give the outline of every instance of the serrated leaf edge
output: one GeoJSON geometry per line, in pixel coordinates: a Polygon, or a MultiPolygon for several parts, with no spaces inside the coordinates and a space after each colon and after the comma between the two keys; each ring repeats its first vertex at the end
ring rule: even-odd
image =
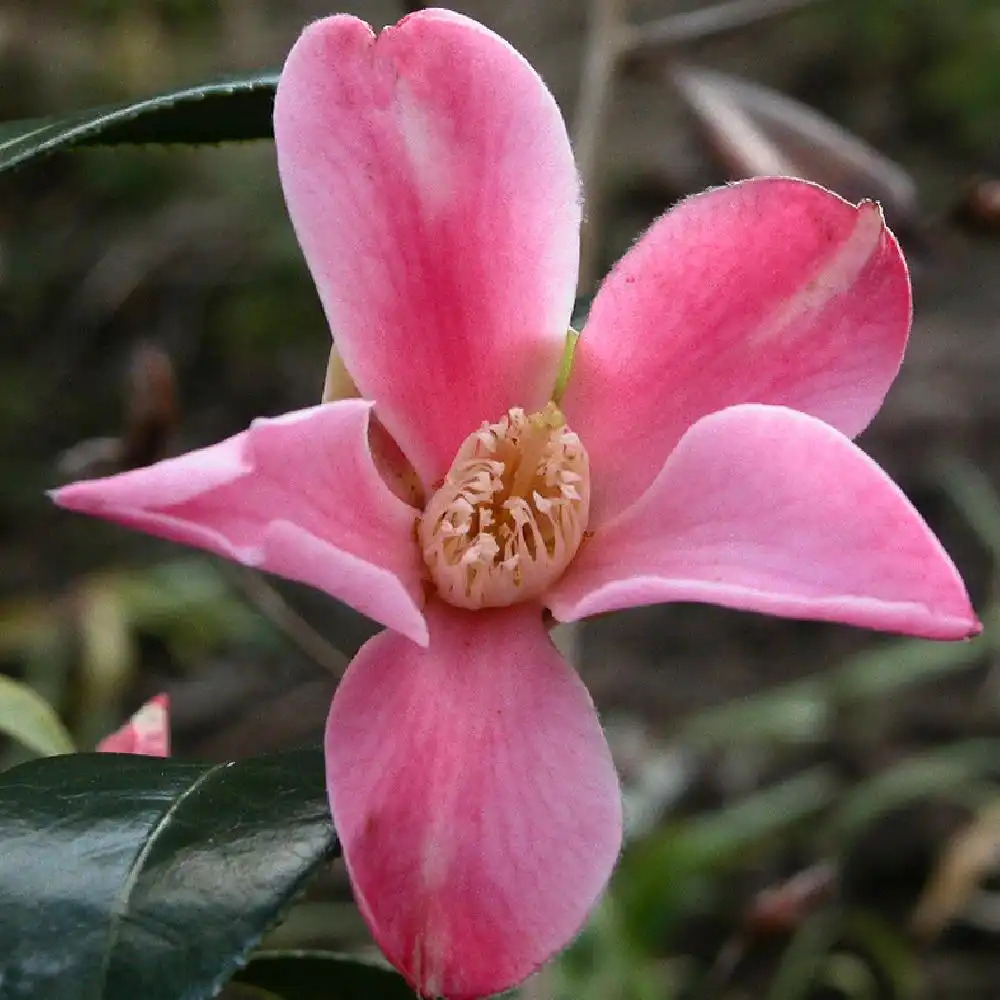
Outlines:
{"type": "MultiPolygon", "coordinates": [[[[139,101],[116,105],[99,106],[44,119],[31,131],[20,133],[6,140],[0,140],[0,158],[9,149],[47,130],[53,130],[52,136],[20,156],[16,155],[5,163],[0,163],[0,172],[14,168],[29,160],[47,155],[59,148],[71,148],[83,144],[100,145],[99,134],[111,128],[133,121],[147,113],[169,110],[185,103],[196,103],[217,96],[232,96],[241,92],[275,89],[279,75],[277,71],[265,71],[258,77],[247,80],[217,81],[154,95],[139,101]]],[[[127,144],[144,145],[157,145],[156,140],[137,140],[127,144]]],[[[17,124],[16,121],[0,122],[0,126],[17,124]]],[[[183,141],[174,141],[183,146],[183,141]]]]}

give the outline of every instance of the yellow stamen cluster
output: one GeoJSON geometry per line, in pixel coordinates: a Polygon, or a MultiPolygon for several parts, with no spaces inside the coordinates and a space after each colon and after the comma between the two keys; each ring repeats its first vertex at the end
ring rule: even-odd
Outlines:
{"type": "Polygon", "coordinates": [[[486,423],[463,443],[442,486],[431,499],[419,523],[418,537],[430,575],[441,596],[453,605],[466,608],[499,607],[538,597],[561,575],[580,545],[589,515],[590,484],[588,456],[578,436],[567,427],[560,411],[552,402],[544,410],[527,416],[521,408],[512,409],[496,423],[486,423]]]}

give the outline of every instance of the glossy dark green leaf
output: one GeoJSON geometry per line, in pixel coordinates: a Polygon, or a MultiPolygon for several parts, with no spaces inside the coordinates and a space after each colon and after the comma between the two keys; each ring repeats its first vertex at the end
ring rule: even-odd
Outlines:
{"type": "Polygon", "coordinates": [[[0,172],[56,151],[82,145],[144,144],[203,144],[271,138],[273,134],[272,119],[273,100],[278,77],[275,71],[194,86],[134,102],[79,111],[53,117],[0,123],[0,172]]]}
{"type": "Polygon", "coordinates": [[[233,980],[238,983],[255,986],[288,1000],[414,1000],[414,993],[401,976],[384,966],[343,954],[319,951],[278,951],[259,953],[233,980]]]}
{"type": "Polygon", "coordinates": [[[337,845],[326,802],[322,751],[317,748],[222,765],[111,755],[74,755],[33,761],[0,775],[0,1000],[196,1000],[213,996],[240,965],[322,861],[334,855],[337,845]]]}

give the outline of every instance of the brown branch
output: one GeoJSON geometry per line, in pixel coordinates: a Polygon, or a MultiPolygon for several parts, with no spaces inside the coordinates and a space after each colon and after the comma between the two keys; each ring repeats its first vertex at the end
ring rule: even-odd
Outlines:
{"type": "Polygon", "coordinates": [[[656,48],[692,42],[714,35],[742,28],[757,22],[811,5],[818,0],[726,0],[710,7],[674,14],[643,25],[626,26],[621,42],[623,51],[630,55],[656,48]]]}
{"type": "Polygon", "coordinates": [[[348,664],[349,658],[329,642],[300,615],[292,608],[280,593],[255,571],[235,566],[228,574],[247,599],[294,645],[308,657],[335,676],[342,675],[348,664]]]}
{"type": "Polygon", "coordinates": [[[597,257],[600,210],[599,149],[619,58],[627,29],[625,22],[625,0],[592,0],[578,103],[573,130],[575,152],[582,186],[586,213],[581,233],[581,257],[578,293],[586,293],[597,281],[597,257]]]}

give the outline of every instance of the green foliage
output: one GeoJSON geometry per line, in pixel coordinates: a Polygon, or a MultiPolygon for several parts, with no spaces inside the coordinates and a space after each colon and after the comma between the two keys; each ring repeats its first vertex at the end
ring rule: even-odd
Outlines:
{"type": "Polygon", "coordinates": [[[839,32],[850,31],[853,61],[866,67],[868,79],[880,77],[895,84],[894,94],[910,102],[906,113],[914,120],[933,123],[968,152],[996,155],[996,125],[1000,96],[1000,10],[994,0],[952,0],[948,4],[932,0],[855,0],[853,14],[845,17],[838,4],[830,8],[839,32]]]}
{"type": "Polygon", "coordinates": [[[744,742],[814,743],[829,739],[843,711],[857,712],[877,699],[889,697],[915,685],[967,670],[975,666],[990,649],[990,636],[985,636],[962,643],[934,643],[923,640],[895,640],[858,655],[820,676],[792,682],[772,690],[722,705],[695,715],[684,725],[683,738],[688,745],[704,748],[731,745],[744,742]]]}
{"type": "Polygon", "coordinates": [[[53,755],[73,752],[74,746],[72,739],[50,705],[29,686],[0,674],[0,732],[15,739],[25,747],[40,755],[53,755]]]}
{"type": "Polygon", "coordinates": [[[268,72],[195,86],[155,96],[141,101],[87,110],[59,116],[0,124],[0,172],[54,152],[79,146],[158,143],[169,144],[195,144],[262,139],[272,136],[271,118],[277,73],[268,72]]]}
{"type": "Polygon", "coordinates": [[[326,802],[322,752],[318,748],[222,765],[210,765],[119,755],[70,755],[31,762],[0,775],[0,1000],[195,1000],[212,997],[239,966],[321,863],[338,849],[326,802]]]}
{"type": "MultiPolygon", "coordinates": [[[[171,22],[199,25],[209,20],[213,15],[217,14],[216,5],[205,0],[145,0],[144,6],[148,12],[171,22]]],[[[81,0],[81,13],[95,20],[103,20],[128,13],[140,6],[140,0],[81,0]]]]}
{"type": "Polygon", "coordinates": [[[858,836],[876,820],[899,807],[918,800],[949,801],[975,808],[996,799],[999,790],[993,782],[1000,774],[1000,739],[980,739],[961,742],[913,755],[862,783],[841,798],[832,814],[829,832],[838,840],[846,844],[858,836]]]}
{"type": "MultiPolygon", "coordinates": [[[[202,557],[184,557],[144,569],[107,571],[78,579],[70,594],[71,615],[65,603],[46,598],[0,604],[0,657],[26,682],[21,685],[0,676],[0,729],[37,754],[70,752],[74,746],[44,699],[60,706],[74,705],[69,724],[79,746],[90,747],[120,722],[124,694],[141,669],[140,638],[155,638],[178,664],[186,665],[213,650],[251,642],[258,651],[274,648],[279,639],[270,623],[250,609],[215,563],[202,557]],[[72,693],[65,690],[70,679],[75,683],[72,693]]],[[[0,769],[12,761],[7,757],[0,757],[0,769]]]]}
{"type": "MultiPolygon", "coordinates": [[[[629,845],[611,893],[578,943],[533,994],[550,1000],[752,995],[779,1000],[810,996],[817,987],[838,996],[912,995],[918,952],[878,916],[843,911],[835,900],[806,915],[774,948],[775,961],[755,988],[720,975],[713,990],[691,993],[729,934],[740,935],[741,910],[753,890],[815,861],[837,863],[887,812],[916,800],[980,805],[997,797],[995,738],[914,749],[880,737],[890,702],[935,681],[968,678],[998,650],[996,613],[988,612],[986,636],[966,644],[889,641],[828,671],[698,714],[672,733],[678,747],[714,777],[737,759],[742,779],[713,798],[682,803],[650,836],[629,845]],[[709,916],[717,937],[693,946],[681,938],[686,927],[709,916]],[[846,775],[840,766],[843,754],[863,756],[869,771],[846,775]]],[[[0,998],[202,997],[212,995],[240,962],[232,996],[272,1000],[413,996],[397,975],[332,951],[250,951],[333,844],[318,751],[216,768],[179,762],[83,757],[37,762],[0,777],[0,998]]],[[[70,588],[84,627],[54,603],[0,612],[0,649],[47,696],[66,691],[97,731],[109,704],[117,708],[119,675],[142,669],[133,632],[155,637],[188,670],[208,649],[238,641],[259,652],[274,639],[207,561],[181,559],[148,572],[102,574],[70,588]],[[59,661],[45,680],[37,663],[59,661]]],[[[900,121],[930,122],[969,150],[995,150],[995,111],[1000,102],[1000,20],[995,0],[858,0],[851,14],[837,3],[825,11],[841,40],[823,43],[852,64],[844,73],[883,86],[900,121]]],[[[83,145],[206,143],[269,137],[275,74],[260,74],[76,114],[0,125],[0,170],[83,145]]],[[[256,390],[252,375],[297,335],[314,338],[322,323],[285,225],[281,236],[236,229],[217,256],[228,263],[203,281],[212,290],[239,274],[234,301],[211,301],[194,332],[224,357],[226,406],[234,407],[233,372],[256,390]]],[[[140,235],[153,244],[170,228],[149,214],[171,192],[185,165],[176,153],[154,161],[101,153],[73,172],[75,192],[107,229],[94,243],[127,228],[118,211],[141,212],[140,235]]],[[[11,241],[9,286],[35,285],[39,300],[59,299],[58,281],[86,285],[91,259],[76,248],[91,222],[74,221],[72,199],[30,203],[32,243],[11,241]]],[[[69,748],[57,719],[29,689],[0,683],[0,728],[43,754],[69,748]]],[[[33,377],[11,362],[2,403],[17,436],[53,378],[47,362],[80,339],[79,311],[62,324],[33,377]]],[[[985,476],[953,461],[941,474],[987,551],[1000,556],[1000,505],[985,476]]],[[[232,214],[256,219],[260,190],[213,155],[232,214]]],[[[215,8],[198,0],[146,0],[157,19],[209,22],[215,8]]],[[[91,372],[93,358],[135,321],[109,311],[101,341],[66,369],[91,372]]],[[[90,13],[117,17],[137,8],[127,0],[89,0],[90,13]]],[[[39,331],[13,325],[14,357],[40,340],[39,331]]],[[[190,367],[217,392],[218,375],[200,360],[190,367]]],[[[84,405],[95,411],[108,387],[91,383],[84,405]]],[[[119,253],[118,262],[143,258],[139,239],[119,253]]],[[[54,405],[55,418],[75,428],[77,416],[54,405]]],[[[590,301],[580,300],[573,323],[582,327],[590,301]]],[[[997,707],[983,697],[984,718],[997,707]]]]}
{"type": "Polygon", "coordinates": [[[616,882],[625,916],[634,938],[653,948],[656,940],[665,940],[691,912],[717,905],[726,890],[725,875],[834,803],[837,787],[834,771],[827,767],[816,767],[758,792],[718,811],[669,823],[626,851],[616,882]]]}

